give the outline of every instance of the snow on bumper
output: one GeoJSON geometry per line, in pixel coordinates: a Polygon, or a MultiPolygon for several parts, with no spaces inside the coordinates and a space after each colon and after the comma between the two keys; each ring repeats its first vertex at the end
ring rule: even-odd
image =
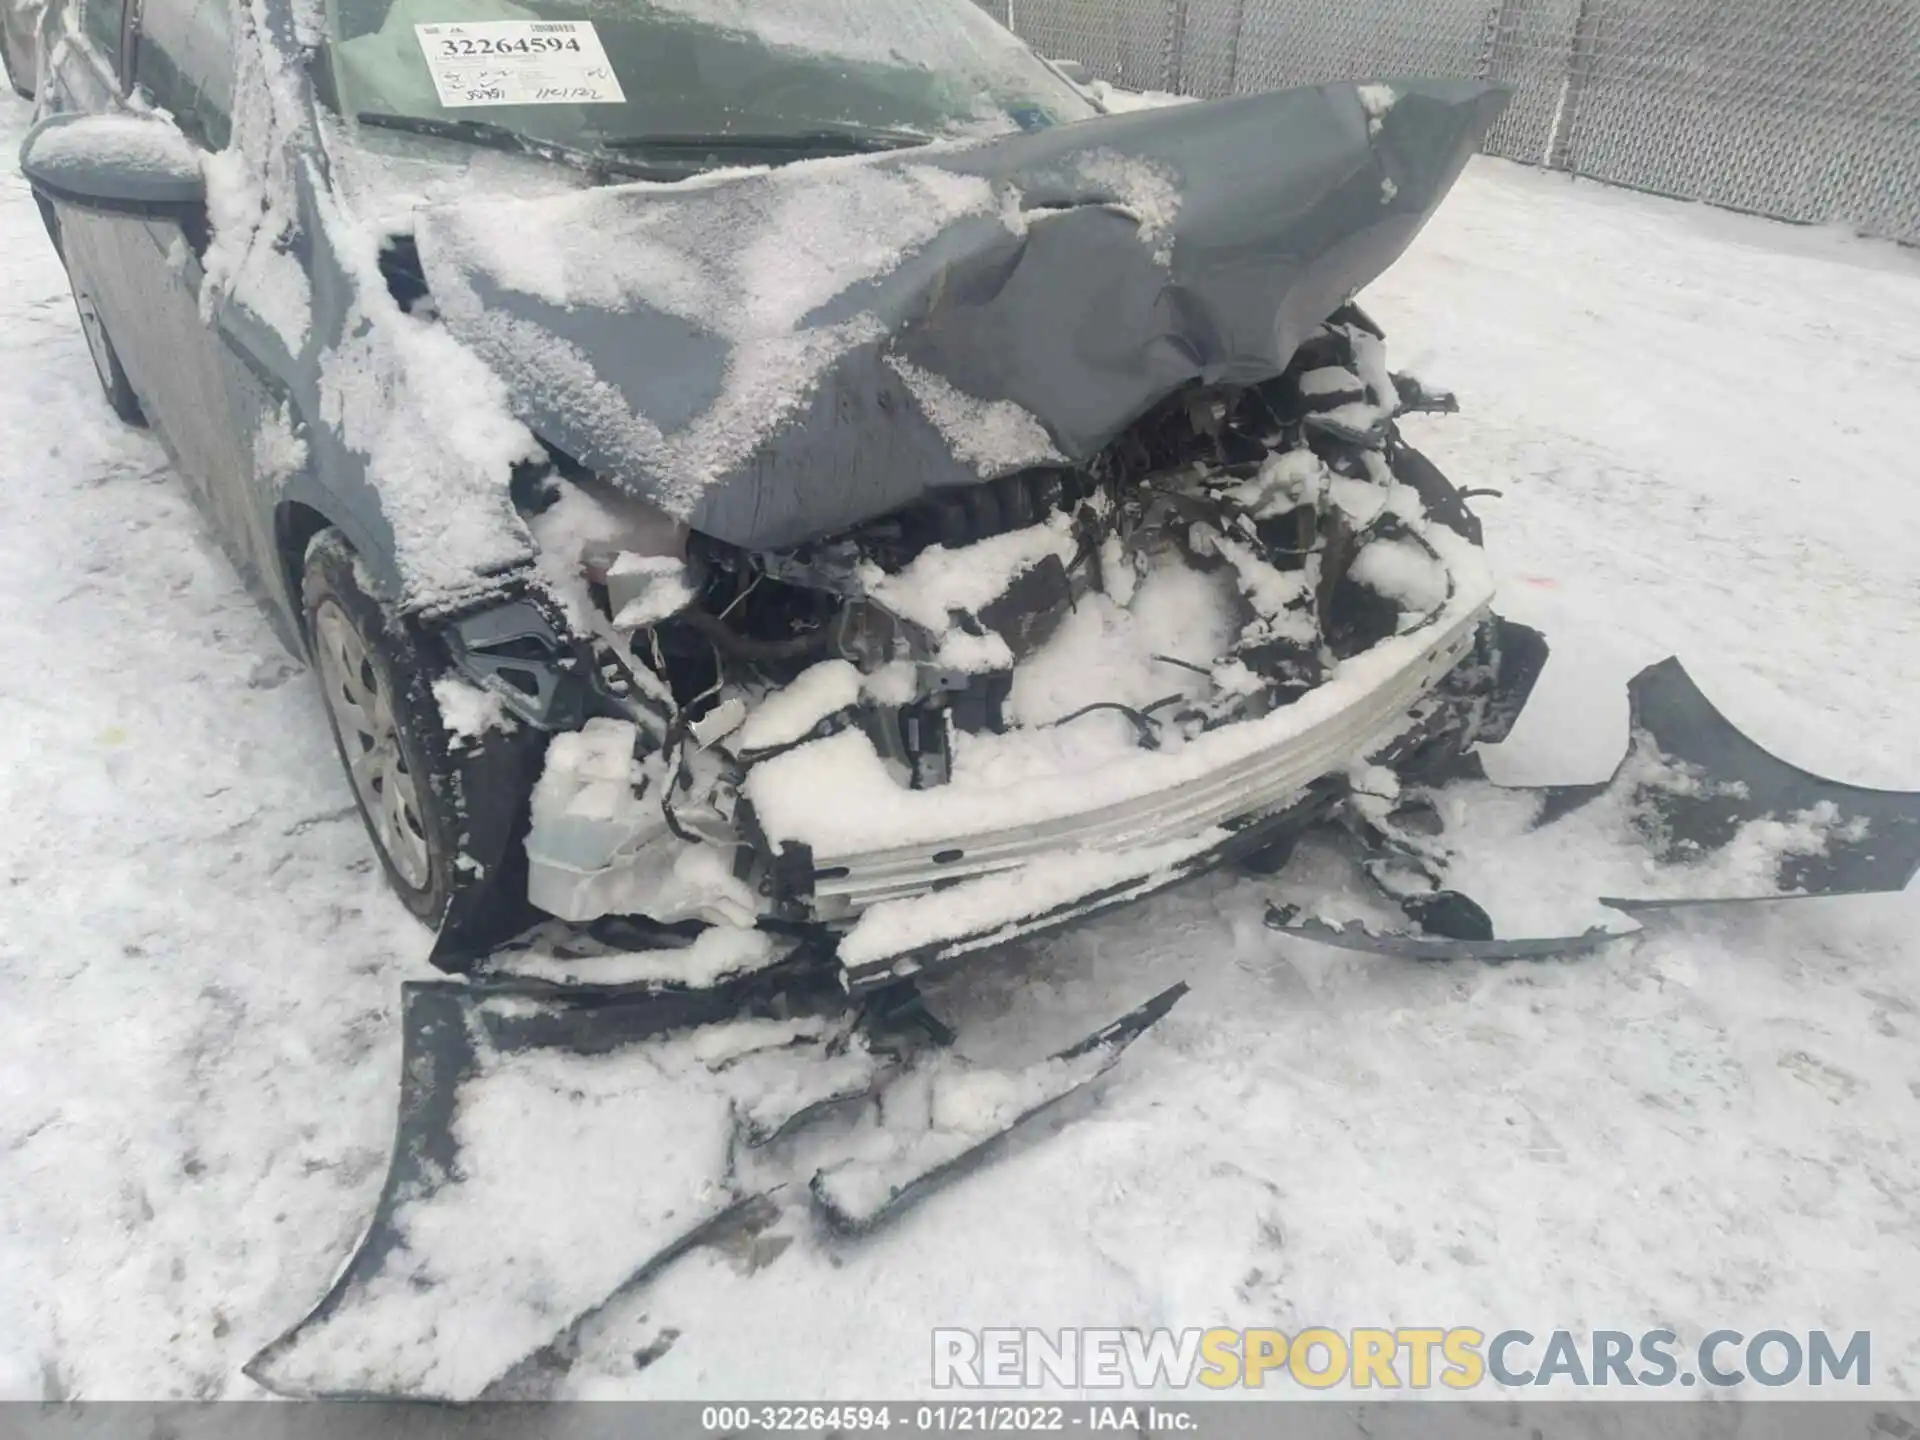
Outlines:
{"type": "Polygon", "coordinates": [[[1417,717],[1419,704],[1470,654],[1489,612],[1492,584],[1477,546],[1435,526],[1434,549],[1449,578],[1450,595],[1438,614],[1342,662],[1321,685],[1263,716],[1204,730],[1167,749],[1102,748],[1083,733],[1040,727],[996,737],[998,766],[957,770],[946,784],[911,790],[858,725],[800,743],[745,766],[736,791],[752,812],[751,835],[735,830],[731,802],[699,838],[668,833],[657,799],[672,782],[634,754],[637,732],[625,722],[596,720],[578,735],[556,737],[535,799],[528,897],[539,907],[573,921],[618,912],[749,927],[776,903],[797,905],[808,918],[840,931],[839,952],[849,983],[858,986],[1151,892],[1286,828],[1322,803],[1328,785],[1389,746],[1417,717]],[[733,866],[737,843],[751,843],[778,872],[778,895],[756,895],[733,866]]]}
{"type": "Polygon", "coordinates": [[[1384,747],[1408,722],[1409,713],[1468,653],[1488,612],[1489,588],[1461,585],[1446,612],[1416,633],[1397,637],[1344,664],[1331,681],[1276,713],[1202,735],[1175,752],[1138,752],[1095,773],[1039,777],[1010,790],[979,790],[953,784],[922,792],[902,790],[862,732],[846,731],[791,750],[753,768],[744,789],[771,844],[802,842],[811,851],[814,914],[826,921],[855,921],[840,943],[841,960],[856,981],[891,970],[902,957],[945,956],[1024,933],[1038,916],[1050,923],[1159,888],[1189,873],[1251,821],[1297,808],[1318,779],[1344,773],[1384,747]]]}
{"type": "MultiPolygon", "coordinates": [[[[1334,681],[1271,716],[1212,732],[1172,755],[1142,754],[1103,773],[1097,803],[1088,805],[1086,776],[1071,776],[1006,794],[903,790],[859,731],[848,731],[789,750],[755,767],[746,786],[766,833],[811,846],[813,909],[822,921],[855,921],[840,942],[840,958],[856,984],[918,967],[918,957],[958,954],[1150,892],[1186,876],[1245,829],[1246,822],[1295,808],[1318,779],[1344,773],[1379,750],[1404,726],[1409,712],[1471,649],[1489,606],[1483,590],[1460,595],[1437,623],[1350,661],[1334,681]]],[[[536,799],[534,832],[529,838],[529,900],[547,912],[578,921],[624,909],[737,926],[752,925],[752,897],[724,868],[716,846],[662,846],[657,808],[640,805],[629,783],[630,727],[596,720],[578,737],[560,737],[536,799]]]]}

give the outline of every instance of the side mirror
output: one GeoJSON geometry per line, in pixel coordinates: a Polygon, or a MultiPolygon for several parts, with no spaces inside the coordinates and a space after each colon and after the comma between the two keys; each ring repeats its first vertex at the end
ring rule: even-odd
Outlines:
{"type": "Polygon", "coordinates": [[[1075,85],[1084,87],[1089,83],[1090,77],[1083,64],[1073,59],[1050,59],[1048,63],[1063,76],[1075,85]]]}
{"type": "Polygon", "coordinates": [[[200,152],[170,120],[155,115],[61,113],[43,119],[29,130],[20,150],[20,169],[33,188],[50,199],[95,211],[145,217],[176,216],[201,210],[206,200],[200,152]]]}

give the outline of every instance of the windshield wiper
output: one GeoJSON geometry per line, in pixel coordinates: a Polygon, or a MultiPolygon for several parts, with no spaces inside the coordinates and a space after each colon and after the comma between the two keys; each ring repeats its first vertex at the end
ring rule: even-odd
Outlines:
{"type": "Polygon", "coordinates": [[[502,125],[473,119],[395,114],[379,112],[359,112],[355,118],[362,125],[456,141],[494,149],[511,151],[571,165],[593,172],[631,177],[671,180],[683,177],[683,169],[663,169],[620,157],[584,150],[532,137],[502,125]]]}
{"type": "Polygon", "coordinates": [[[609,151],[649,150],[671,155],[749,151],[819,154],[864,154],[914,148],[930,143],[929,137],[908,132],[849,126],[788,132],[679,134],[604,137],[597,142],[609,151]]]}

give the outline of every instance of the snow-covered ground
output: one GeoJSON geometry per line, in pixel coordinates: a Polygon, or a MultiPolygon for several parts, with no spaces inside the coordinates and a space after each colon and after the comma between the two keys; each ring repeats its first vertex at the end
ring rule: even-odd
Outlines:
{"type": "MultiPolygon", "coordinates": [[[[1264,929],[1257,885],[1221,878],[982,965],[955,986],[955,1008],[999,1025],[979,1046],[987,1057],[1039,1054],[1184,977],[1194,991],[1057,1134],[1026,1142],[862,1244],[833,1243],[797,1224],[787,1248],[750,1276],[738,1256],[694,1254],[596,1329],[578,1383],[601,1394],[849,1396],[924,1391],[934,1326],[1473,1325],[1481,1328],[1870,1329],[1880,1393],[1920,1390],[1920,895],[1751,909],[1666,922],[1593,958],[1539,966],[1413,966],[1322,949],[1264,929]],[[672,1329],[680,1338],[640,1373],[628,1357],[672,1329]]],[[[312,1303],[350,1250],[378,1192],[397,1090],[399,982],[424,975],[425,938],[381,888],[305,674],[282,654],[149,439],[118,427],[98,394],[63,282],[22,182],[0,173],[0,591],[8,658],[0,685],[0,1396],[255,1395],[238,1365],[312,1303]]],[[[1465,415],[1419,425],[1416,437],[1461,483],[1505,490],[1482,504],[1509,614],[1549,631],[1557,656],[1498,773],[1512,780],[1599,778],[1622,747],[1627,676],[1671,651],[1751,734],[1791,760],[1853,782],[1920,788],[1920,492],[1920,255],[1476,162],[1430,231],[1365,301],[1388,328],[1398,363],[1461,393],[1465,415]]],[[[16,146],[26,107],[0,100],[0,154],[16,146]]]]}

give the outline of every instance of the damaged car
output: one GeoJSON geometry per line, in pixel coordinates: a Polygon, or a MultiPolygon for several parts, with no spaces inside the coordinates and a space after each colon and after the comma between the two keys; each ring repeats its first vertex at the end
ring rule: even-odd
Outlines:
{"type": "Polygon", "coordinates": [[[1403,416],[1455,409],[1453,397],[1395,369],[1357,294],[1397,259],[1433,214],[1506,101],[1478,81],[1344,83],[1112,114],[968,0],[606,0],[53,0],[36,122],[20,152],[112,411],[153,431],[288,644],[310,662],[350,786],[394,893],[434,933],[433,960],[464,978],[406,984],[400,1122],[378,1215],[324,1299],[247,1369],[283,1394],[478,1398],[554,1373],[583,1318],[698,1244],[759,1224],[797,1193],[838,1233],[861,1233],[1100,1075],[1181,997],[1178,983],[1077,1043],[1018,1068],[976,1066],[919,996],[916,976],[1230,863],[1273,885],[1269,924],[1322,942],[1429,958],[1516,958],[1604,944],[1651,906],[1902,889],[1920,866],[1920,797],[1846,787],[1785,765],[1734,730],[1671,660],[1633,681],[1629,748],[1611,782],[1523,793],[1488,783],[1477,751],[1508,736],[1548,656],[1542,636],[1498,617],[1474,502],[1401,434],[1403,416]],[[530,1220],[513,1180],[640,1147],[648,1166],[530,1220]],[[1306,832],[1339,837],[1365,878],[1359,900],[1289,863],[1306,832]],[[460,1282],[477,1233],[517,1257],[483,1288],[460,1282]],[[1614,857],[1595,874],[1570,874],[1567,855],[1614,857]],[[533,1140],[489,1114],[540,1115],[533,1140]]]}
{"type": "Polygon", "coordinates": [[[264,0],[73,0],[55,13],[43,117],[22,149],[110,405],[156,430],[236,561],[316,672],[351,785],[395,893],[439,934],[438,962],[467,969],[537,917],[728,932],[735,962],[802,936],[832,952],[854,991],[1238,858],[1271,865],[1305,825],[1351,811],[1416,933],[1484,944],[1494,929],[1391,803],[1351,806],[1354,775],[1443,776],[1508,730],[1546,655],[1539,636],[1494,618],[1480,526],[1464,493],[1400,436],[1397,417],[1453,403],[1389,367],[1380,329],[1351,301],[1420,231],[1505,101],[1478,82],[1333,85],[1113,116],[967,0],[923,0],[879,14],[829,0],[767,9],[675,0],[620,5],[264,0]]]}
{"type": "Polygon", "coordinates": [[[1268,850],[1335,799],[1329,780],[1369,757],[1452,754],[1505,733],[1541,647],[1492,619],[1479,528],[1461,495],[1396,433],[1396,415],[1451,403],[1389,369],[1380,332],[1348,299],[1415,235],[1501,105],[1476,84],[1322,88],[1111,117],[967,0],[930,0],[880,20],[827,3],[721,17],[708,5],[438,7],[423,0],[333,0],[321,10],[163,0],[120,16],[118,55],[89,42],[111,0],[81,0],[51,61],[54,94],[23,151],[111,405],[156,430],[235,558],[316,670],[347,773],[394,891],[441,936],[439,959],[464,966],[534,915],[830,936],[854,989],[1019,929],[1140,893],[1230,854],[1268,850]]]}

